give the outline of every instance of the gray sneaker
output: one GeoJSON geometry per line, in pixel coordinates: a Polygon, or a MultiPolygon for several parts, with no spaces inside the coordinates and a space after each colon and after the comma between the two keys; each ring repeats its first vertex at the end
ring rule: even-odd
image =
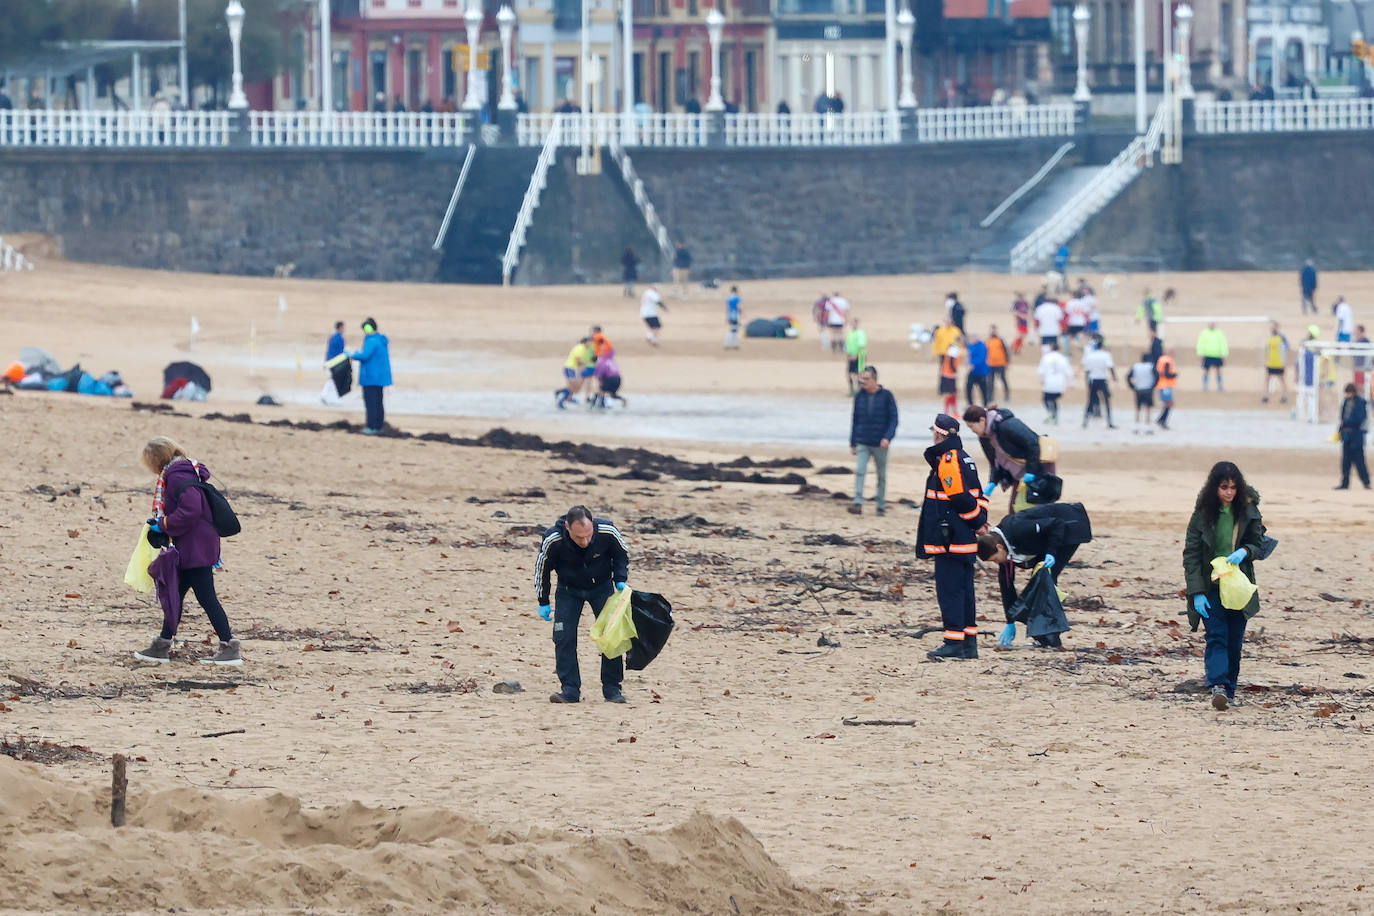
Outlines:
{"type": "Polygon", "coordinates": [[[240,652],[240,642],[236,637],[227,642],[220,642],[218,651],[211,657],[201,659],[199,663],[227,666],[241,666],[243,662],[240,652]]]}
{"type": "Polygon", "coordinates": [[[170,649],[172,645],[172,640],[159,637],[153,639],[151,645],[146,649],[133,651],[133,656],[141,661],[159,664],[167,664],[170,660],[170,649]]]}
{"type": "Polygon", "coordinates": [[[1223,711],[1228,708],[1228,699],[1225,688],[1220,685],[1215,685],[1211,691],[1211,704],[1214,710],[1223,711]]]}

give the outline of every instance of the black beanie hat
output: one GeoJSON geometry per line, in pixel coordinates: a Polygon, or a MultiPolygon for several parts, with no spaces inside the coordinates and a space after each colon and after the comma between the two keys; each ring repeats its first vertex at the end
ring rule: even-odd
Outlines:
{"type": "Polygon", "coordinates": [[[373,332],[377,331],[377,323],[375,319],[371,317],[367,317],[362,324],[362,329],[366,332],[370,326],[373,332]]]}

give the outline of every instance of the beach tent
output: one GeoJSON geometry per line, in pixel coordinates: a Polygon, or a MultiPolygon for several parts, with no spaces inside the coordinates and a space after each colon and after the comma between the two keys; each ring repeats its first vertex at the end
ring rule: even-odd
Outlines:
{"type": "Polygon", "coordinates": [[[791,322],[785,318],[770,319],[758,318],[749,322],[746,327],[746,336],[750,338],[783,338],[788,336],[788,331],[791,327],[791,322]]]}

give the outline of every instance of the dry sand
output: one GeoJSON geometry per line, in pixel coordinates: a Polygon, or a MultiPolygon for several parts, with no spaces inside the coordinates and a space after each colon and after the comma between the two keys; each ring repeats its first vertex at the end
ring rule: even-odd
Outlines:
{"type": "MultiPolygon", "coordinates": [[[[131,409],[130,403],[31,393],[0,398],[8,515],[0,529],[0,737],[87,747],[95,754],[42,767],[0,760],[0,909],[531,913],[1092,912],[1371,912],[1374,878],[1370,756],[1369,495],[1330,492],[1337,470],[1327,431],[1256,403],[1261,326],[1235,326],[1229,393],[1200,393],[1185,325],[1170,330],[1185,370],[1177,432],[1148,438],[1061,426],[1067,496],[1089,505],[1097,536],[1065,574],[1074,626],[1063,652],[985,650],[976,664],[926,663],[937,636],[909,635],[938,622],[928,564],[912,558],[913,508],[853,519],[840,499],[783,485],[619,476],[627,471],[552,454],[266,426],[270,420],[358,421],[360,406],[310,407],[329,324],[374,314],[391,337],[397,377],[391,420],[402,430],[477,435],[497,424],[561,439],[640,445],[697,461],[802,456],[809,485],[844,492],[851,478],[818,469],[848,463],[841,368],[808,338],[721,353],[721,296],[669,301],[664,349],[650,353],[638,336],[637,307],[609,288],[514,290],[272,281],[138,272],[49,262],[31,274],[0,277],[8,342],[41,345],[97,371],[117,367],[151,401],[164,363],[185,356],[190,316],[203,326],[193,353],[216,379],[211,402],[173,416],[131,409]],[[580,500],[619,521],[632,542],[631,583],[671,598],[680,625],[661,660],[625,680],[629,706],[556,707],[548,625],[537,619],[530,580],[539,530],[580,500]],[[176,436],[229,487],[246,529],[227,544],[218,584],[249,661],[240,672],[190,664],[210,650],[208,624],[192,606],[175,663],[150,670],[128,656],[155,634],[160,612],[120,580],[152,488],[136,454],[153,434],[176,436]],[[1240,707],[1219,715],[1181,683],[1201,676],[1201,640],[1179,615],[1181,531],[1208,465],[1234,457],[1259,489],[1279,551],[1259,568],[1264,611],[1251,625],[1240,707]],[[554,412],[549,395],[571,339],[596,320],[620,343],[631,409],[602,416],[554,412]],[[130,754],[130,825],[117,833],[103,825],[110,753],[130,754]],[[456,391],[505,407],[467,417],[394,413],[407,396],[428,410],[456,391]],[[858,590],[805,594],[799,576],[858,590]],[[253,425],[200,418],[205,412],[251,413],[253,425]],[[916,721],[915,726],[847,726],[847,719],[916,721]],[[248,407],[266,389],[291,406],[248,407]],[[511,697],[490,690],[509,677],[527,688],[511,697]]],[[[907,323],[937,316],[944,290],[959,287],[977,324],[1004,318],[1013,278],[948,276],[759,283],[744,288],[747,315],[805,314],[818,289],[842,288],[874,337],[873,356],[905,410],[892,461],[892,499],[916,494],[935,369],[906,345],[907,323]]],[[[1271,314],[1298,328],[1291,275],[1224,274],[1121,279],[1106,319],[1121,364],[1140,341],[1130,317],[1140,284],[1179,286],[1181,314],[1271,314]]],[[[1323,296],[1341,286],[1357,307],[1374,299],[1374,276],[1323,276],[1323,296]]],[[[979,582],[985,635],[1000,628],[995,578],[979,582]]],[[[1016,367],[1013,406],[1030,403],[1031,367],[1016,367]]],[[[597,698],[594,656],[583,639],[584,697],[597,698]]]]}

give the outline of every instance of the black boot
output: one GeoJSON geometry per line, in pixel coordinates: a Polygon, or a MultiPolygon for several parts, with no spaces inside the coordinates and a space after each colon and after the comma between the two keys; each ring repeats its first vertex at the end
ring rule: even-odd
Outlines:
{"type": "Polygon", "coordinates": [[[969,659],[978,659],[977,635],[970,633],[965,635],[964,644],[964,658],[969,659]]]}
{"type": "Polygon", "coordinates": [[[951,660],[961,660],[966,658],[964,644],[965,640],[954,640],[946,639],[941,647],[927,653],[928,657],[936,661],[951,660]]]}

